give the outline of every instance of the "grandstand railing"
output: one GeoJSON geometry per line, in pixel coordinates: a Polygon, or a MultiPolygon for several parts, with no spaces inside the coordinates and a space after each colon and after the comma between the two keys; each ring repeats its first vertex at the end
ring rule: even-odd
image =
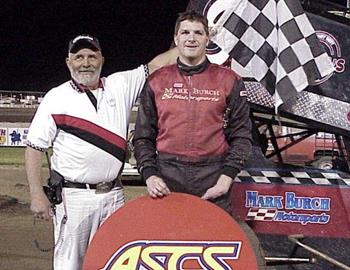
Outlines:
{"type": "Polygon", "coordinates": [[[4,90],[0,90],[0,107],[7,108],[33,108],[38,107],[41,102],[43,97],[45,94],[44,92],[24,91],[4,90]]]}

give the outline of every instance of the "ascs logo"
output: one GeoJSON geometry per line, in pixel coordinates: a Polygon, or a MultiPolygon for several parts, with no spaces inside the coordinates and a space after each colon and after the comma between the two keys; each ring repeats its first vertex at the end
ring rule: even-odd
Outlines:
{"type": "MultiPolygon", "coordinates": [[[[346,62],[344,58],[342,58],[341,47],[337,39],[331,34],[327,32],[323,31],[316,31],[316,34],[318,39],[321,43],[325,49],[327,53],[331,58],[335,69],[335,72],[339,73],[343,73],[345,70],[345,64],[346,62]]],[[[329,75],[319,80],[316,80],[314,84],[312,85],[317,85],[321,84],[329,79],[332,75],[332,74],[329,75]]]]}
{"type": "Polygon", "coordinates": [[[238,260],[242,243],[239,241],[230,242],[230,241],[211,242],[195,241],[135,241],[126,244],[116,251],[107,263],[101,270],[166,270],[184,270],[189,269],[194,270],[204,270],[208,269],[225,270],[232,269],[229,264],[229,260],[238,260]]]}
{"type": "Polygon", "coordinates": [[[84,261],[83,270],[234,270],[256,270],[266,264],[254,236],[250,231],[246,235],[246,228],[238,223],[226,212],[217,206],[196,196],[173,192],[161,199],[154,199],[149,196],[142,196],[127,203],[109,217],[96,233],[89,246],[84,261]]]}

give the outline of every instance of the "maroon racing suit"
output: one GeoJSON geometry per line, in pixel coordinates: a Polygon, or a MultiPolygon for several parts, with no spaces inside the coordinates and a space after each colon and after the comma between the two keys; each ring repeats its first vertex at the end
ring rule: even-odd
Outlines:
{"type": "MultiPolygon", "coordinates": [[[[162,178],[171,191],[190,193],[201,197],[207,189],[215,185],[220,175],[224,174],[234,178],[243,167],[251,152],[251,124],[249,116],[249,106],[246,100],[246,92],[242,79],[230,69],[211,63],[206,60],[198,66],[186,66],[178,60],[177,64],[164,67],[153,73],[147,81],[141,94],[141,103],[139,109],[134,138],[135,154],[138,164],[138,169],[145,180],[152,175],[156,175],[162,178]]],[[[230,210],[230,201],[228,193],[212,201],[229,212],[230,210]]]]}

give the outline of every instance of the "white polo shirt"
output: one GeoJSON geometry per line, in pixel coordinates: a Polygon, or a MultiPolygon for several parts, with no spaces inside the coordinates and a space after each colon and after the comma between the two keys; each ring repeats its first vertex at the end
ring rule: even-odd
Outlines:
{"type": "Polygon", "coordinates": [[[68,81],[57,87],[52,89],[46,94],[39,107],[30,126],[28,136],[28,146],[43,151],[52,146],[54,151],[51,160],[51,167],[62,175],[68,180],[76,182],[93,184],[103,181],[112,181],[117,177],[125,158],[127,132],[131,109],[141,91],[146,79],[146,67],[142,65],[134,70],[115,73],[107,77],[101,79],[103,87],[93,91],[97,99],[97,110],[93,105],[86,93],[80,91],[72,81],[68,81]]]}

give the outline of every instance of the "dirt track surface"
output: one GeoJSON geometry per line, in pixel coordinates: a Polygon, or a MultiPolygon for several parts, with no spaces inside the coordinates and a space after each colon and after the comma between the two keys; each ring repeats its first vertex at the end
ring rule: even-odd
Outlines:
{"type": "MultiPolygon", "coordinates": [[[[0,270],[51,270],[52,252],[42,252],[35,247],[34,238],[38,241],[42,248],[47,248],[52,247],[53,243],[52,238],[52,227],[51,222],[45,221],[38,222],[34,227],[33,222],[33,217],[30,211],[29,204],[29,190],[26,178],[24,167],[6,166],[0,166],[0,270]]],[[[127,186],[125,190],[127,200],[137,197],[145,193],[145,188],[136,186],[127,186]]],[[[43,170],[43,178],[46,179],[47,171],[43,170]]]]}

